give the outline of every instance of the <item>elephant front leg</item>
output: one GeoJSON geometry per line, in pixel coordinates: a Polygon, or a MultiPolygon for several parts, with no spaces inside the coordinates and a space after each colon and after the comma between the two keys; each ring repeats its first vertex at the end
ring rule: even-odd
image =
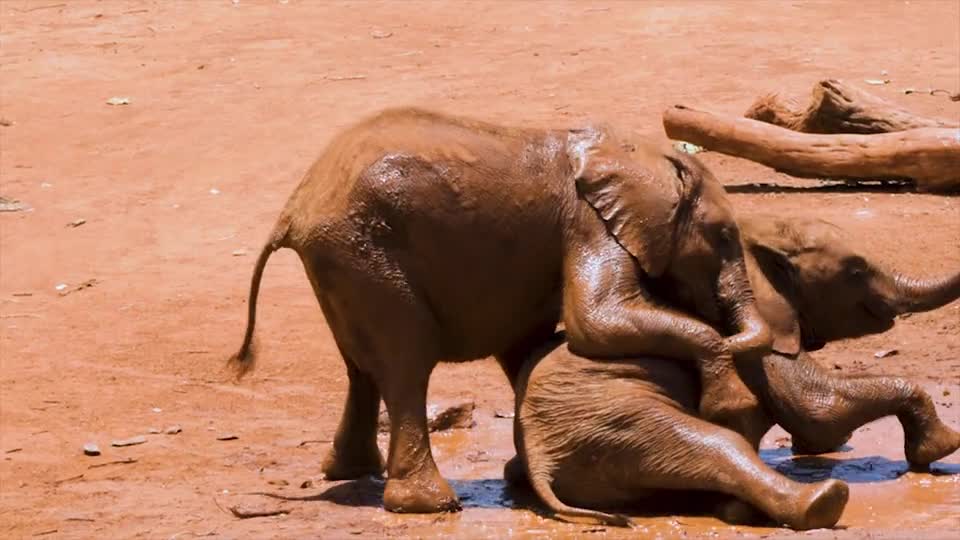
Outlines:
{"type": "Polygon", "coordinates": [[[795,451],[806,453],[820,453],[832,451],[845,442],[853,431],[865,424],[886,416],[896,415],[904,430],[905,452],[908,462],[915,467],[924,467],[956,451],[960,446],[960,434],[943,423],[940,419],[930,396],[918,385],[898,377],[838,377],[814,364],[810,358],[793,359],[771,356],[764,359],[764,368],[769,386],[770,408],[775,421],[793,435],[795,451]]]}
{"type": "Polygon", "coordinates": [[[358,478],[369,475],[380,475],[384,469],[384,463],[377,444],[377,427],[380,399],[380,394],[373,379],[360,371],[348,357],[344,357],[349,380],[349,388],[343,413],[334,440],[333,445],[322,466],[322,471],[328,480],[342,480],[358,478]]]}
{"type": "Polygon", "coordinates": [[[570,350],[579,355],[594,358],[619,358],[635,356],[654,356],[696,362],[702,386],[700,412],[704,418],[743,433],[750,432],[757,421],[754,414],[760,410],[758,401],[739,376],[731,353],[723,337],[710,326],[694,318],[658,305],[643,296],[632,259],[621,250],[615,247],[606,251],[578,253],[567,264],[564,293],[564,321],[570,350]]]}

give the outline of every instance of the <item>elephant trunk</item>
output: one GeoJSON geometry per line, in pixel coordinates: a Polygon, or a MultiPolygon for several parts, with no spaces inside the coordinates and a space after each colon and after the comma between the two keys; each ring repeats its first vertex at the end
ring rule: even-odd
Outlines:
{"type": "Polygon", "coordinates": [[[772,345],[772,334],[768,325],[756,305],[743,260],[728,266],[719,277],[717,290],[720,301],[730,316],[731,321],[735,326],[738,333],[727,338],[727,344],[732,354],[754,353],[763,355],[770,352],[772,345]]]}
{"type": "Polygon", "coordinates": [[[926,279],[917,279],[897,274],[893,275],[895,294],[894,307],[898,313],[919,312],[932,310],[944,306],[960,297],[960,272],[944,278],[926,279]]]}

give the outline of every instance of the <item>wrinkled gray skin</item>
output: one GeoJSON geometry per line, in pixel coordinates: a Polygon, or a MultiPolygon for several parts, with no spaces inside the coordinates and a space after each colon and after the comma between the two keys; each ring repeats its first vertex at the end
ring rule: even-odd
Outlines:
{"type": "Polygon", "coordinates": [[[833,479],[813,484],[797,484],[762,464],[756,452],[761,436],[776,422],[792,434],[796,451],[826,452],[845,442],[855,428],[883,416],[897,415],[903,426],[906,456],[912,465],[922,467],[960,448],[960,434],[940,422],[930,397],[917,385],[894,377],[842,377],[819,367],[805,350],[833,340],[879,332],[891,328],[895,314],[933,309],[960,297],[960,274],[941,280],[918,280],[886,272],[863,258],[843,242],[834,226],[818,220],[785,221],[764,216],[740,221],[750,277],[760,311],[767,316],[779,349],[758,363],[738,362],[740,375],[762,404],[738,433],[701,420],[695,412],[700,390],[695,375],[683,366],[653,358],[598,362],[570,353],[559,333],[525,364],[516,384],[515,440],[519,458],[508,463],[504,474],[512,484],[529,480],[546,505],[562,519],[592,518],[615,526],[627,523],[624,517],[596,510],[641,506],[645,496],[658,489],[713,491],[737,497],[718,506],[720,516],[733,521],[750,520],[753,508],[789,527],[803,529],[833,526],[839,518],[847,498],[847,486],[833,479]]]}

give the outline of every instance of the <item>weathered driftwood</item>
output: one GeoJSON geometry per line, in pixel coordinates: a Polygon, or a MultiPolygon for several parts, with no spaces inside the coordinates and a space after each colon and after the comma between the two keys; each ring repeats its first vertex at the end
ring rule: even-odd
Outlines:
{"type": "Polygon", "coordinates": [[[811,103],[804,109],[795,99],[772,93],[759,98],[745,113],[744,117],[807,133],[852,133],[869,134],[893,132],[921,128],[937,127],[941,128],[960,127],[960,123],[944,119],[923,117],[912,113],[890,102],[838,80],[822,80],[813,87],[811,103]]]}
{"type": "Polygon", "coordinates": [[[906,179],[914,181],[919,191],[960,191],[960,128],[921,128],[882,134],[865,135],[861,134],[806,134],[750,119],[704,112],[677,105],[664,112],[663,122],[666,133],[671,139],[687,141],[710,150],[751,160],[798,177],[806,177],[866,180],[906,179]]]}

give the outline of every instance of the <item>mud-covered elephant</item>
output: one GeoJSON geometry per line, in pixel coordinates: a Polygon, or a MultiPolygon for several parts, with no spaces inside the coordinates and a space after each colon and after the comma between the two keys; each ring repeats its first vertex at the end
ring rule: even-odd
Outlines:
{"type": "Polygon", "coordinates": [[[736,222],[722,186],[698,161],[684,154],[643,147],[629,151],[607,128],[548,130],[507,128],[415,109],[397,109],[378,113],[335,137],[292,194],[254,268],[245,341],[232,359],[242,373],[253,364],[252,344],[257,294],[266,260],[274,250],[287,246],[298,253],[347,367],[349,388],[344,412],[323,470],[329,479],[348,479],[383,471],[383,462],[375,441],[380,396],[392,420],[384,503],[392,511],[429,512],[459,508],[457,497],[439,474],[431,454],[424,409],[429,376],[436,363],[496,356],[512,381],[532,349],[542,344],[563,321],[571,350],[595,358],[650,355],[696,364],[704,389],[699,409],[707,418],[735,424],[757,401],[737,376],[731,355],[769,352],[770,335],[752,301],[736,222]],[[663,299],[672,289],[682,289],[695,317],[670,308],[663,299]],[[697,316],[723,320],[731,331],[721,335],[697,316]]]}
{"type": "Polygon", "coordinates": [[[929,396],[917,385],[896,377],[844,377],[819,367],[805,349],[833,340],[879,332],[892,327],[896,314],[933,309],[960,297],[960,273],[947,279],[919,280],[883,271],[850,248],[831,224],[816,220],[786,220],[762,217],[741,221],[741,231],[757,305],[774,330],[779,351],[769,354],[760,362],[737,362],[743,379],[763,404],[752,418],[753,424],[739,433],[705,421],[695,412],[700,390],[695,373],[683,365],[655,358],[594,361],[572,353],[559,334],[525,365],[516,384],[515,441],[519,454],[504,470],[511,484],[529,480],[549,508],[562,518],[586,517],[621,525],[625,518],[597,510],[642,506],[644,498],[657,489],[715,491],[739,498],[721,506],[724,517],[735,519],[755,507],[778,522],[799,529],[833,526],[839,518],[847,498],[846,486],[834,480],[811,484],[796,483],[767,467],[755,452],[761,437],[775,423],[781,424],[804,450],[826,451],[844,442],[855,428],[883,416],[896,414],[903,426],[906,458],[913,466],[924,466],[960,448],[960,434],[941,422],[929,396]]]}
{"type": "Polygon", "coordinates": [[[743,363],[740,370],[752,391],[763,397],[764,407],[775,421],[791,433],[795,449],[804,453],[818,453],[833,450],[847,440],[854,429],[883,416],[896,415],[904,427],[907,460],[918,468],[954,451],[960,443],[960,435],[941,428],[931,400],[919,386],[897,377],[841,377],[832,370],[824,370],[809,353],[823,347],[828,342],[883,332],[892,328],[898,315],[934,310],[960,298],[960,271],[941,278],[919,278],[891,271],[863,256],[834,224],[818,219],[782,219],[761,215],[740,219],[750,279],[758,306],[774,335],[774,352],[761,363],[743,363]]]}

